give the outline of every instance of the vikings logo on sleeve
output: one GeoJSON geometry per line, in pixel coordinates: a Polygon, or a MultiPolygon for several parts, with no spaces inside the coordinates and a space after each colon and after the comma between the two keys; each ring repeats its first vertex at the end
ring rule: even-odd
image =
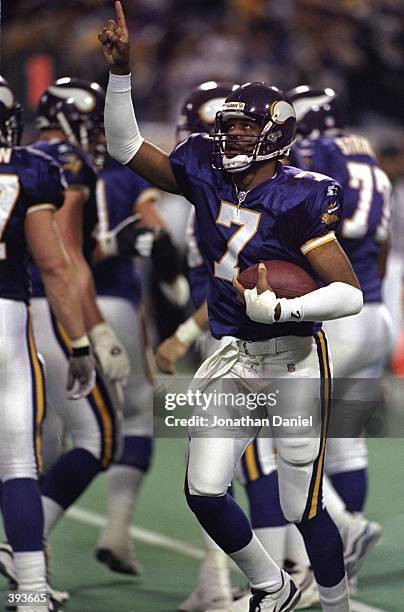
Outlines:
{"type": "Polygon", "coordinates": [[[64,171],[68,171],[75,175],[79,173],[83,165],[83,163],[79,156],[74,153],[70,152],[60,156],[59,160],[63,167],[64,171]]]}
{"type": "Polygon", "coordinates": [[[328,200],[326,210],[322,213],[321,218],[323,224],[328,228],[332,229],[338,225],[340,221],[341,209],[341,201],[339,195],[339,188],[335,185],[328,186],[327,193],[328,200]]]}

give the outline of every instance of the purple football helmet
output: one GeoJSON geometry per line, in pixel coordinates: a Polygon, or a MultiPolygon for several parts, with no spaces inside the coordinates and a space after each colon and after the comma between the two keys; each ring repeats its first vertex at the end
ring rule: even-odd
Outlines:
{"type": "Polygon", "coordinates": [[[318,89],[305,85],[301,85],[287,92],[288,97],[292,102],[295,108],[297,121],[296,134],[303,138],[315,137],[331,130],[338,132],[345,128],[345,121],[341,107],[338,101],[338,96],[332,88],[318,89]]]}
{"type": "Polygon", "coordinates": [[[98,83],[65,77],[58,80],[47,88],[40,100],[37,113],[36,124],[39,130],[52,129],[58,129],[63,131],[69,142],[88,151],[90,143],[104,127],[103,115],[105,100],[105,92],[98,83]]]}
{"type": "Polygon", "coordinates": [[[20,143],[22,132],[22,106],[16,102],[14,94],[8,83],[4,78],[0,76],[0,144],[4,146],[18,146],[20,143]]]}
{"type": "Polygon", "coordinates": [[[262,82],[255,82],[242,85],[228,96],[221,110],[217,113],[214,138],[215,142],[215,149],[213,161],[213,167],[223,169],[229,172],[239,172],[247,169],[253,163],[287,155],[294,140],[296,122],[295,111],[292,104],[281,90],[276,87],[268,85],[262,82]],[[259,134],[252,136],[228,135],[228,122],[233,119],[237,119],[253,121],[259,125],[259,134]],[[226,156],[226,143],[231,141],[236,143],[254,145],[251,153],[226,156]]]}
{"type": "Polygon", "coordinates": [[[239,85],[223,82],[209,81],[201,84],[197,87],[193,89],[183,103],[177,123],[176,130],[176,139],[178,143],[188,138],[193,133],[205,133],[212,134],[214,131],[216,114],[221,108],[225,100],[239,85]]]}

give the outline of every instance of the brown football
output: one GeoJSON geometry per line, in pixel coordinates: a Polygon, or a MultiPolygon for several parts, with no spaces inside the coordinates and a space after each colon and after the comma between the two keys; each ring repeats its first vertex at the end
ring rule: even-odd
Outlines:
{"type": "MultiPolygon", "coordinates": [[[[290,298],[302,296],[313,291],[318,288],[316,281],[301,267],[290,262],[279,260],[270,260],[262,262],[266,267],[268,282],[275,293],[277,297],[290,298]]],[[[256,285],[258,281],[258,262],[239,273],[238,280],[245,289],[253,289],[256,285]]]]}

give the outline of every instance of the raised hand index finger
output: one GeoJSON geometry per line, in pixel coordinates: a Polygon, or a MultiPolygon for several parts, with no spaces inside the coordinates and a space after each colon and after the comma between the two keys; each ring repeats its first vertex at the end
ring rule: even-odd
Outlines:
{"type": "Polygon", "coordinates": [[[115,3],[115,9],[117,21],[119,27],[127,29],[126,21],[121,2],[118,0],[115,3]]]}

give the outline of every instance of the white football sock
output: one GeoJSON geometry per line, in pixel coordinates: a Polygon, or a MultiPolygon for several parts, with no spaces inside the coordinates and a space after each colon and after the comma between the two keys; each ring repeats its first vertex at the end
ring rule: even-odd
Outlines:
{"type": "Polygon", "coordinates": [[[296,563],[299,567],[310,567],[310,562],[306,550],[305,546],[304,541],[298,529],[294,524],[287,525],[287,531],[286,548],[285,557],[292,562],[296,563]]]}
{"type": "Polygon", "coordinates": [[[107,524],[103,532],[108,532],[108,538],[120,540],[127,538],[127,531],[132,519],[132,515],[138,498],[139,491],[145,475],[143,471],[133,467],[120,465],[114,465],[108,470],[107,477],[107,524]]]}
{"type": "Polygon", "coordinates": [[[354,537],[362,531],[364,520],[348,512],[342,500],[331,484],[327,482],[324,493],[325,497],[326,508],[339,530],[345,546],[346,546],[349,537],[354,537]]]}
{"type": "Polygon", "coordinates": [[[326,475],[323,480],[323,493],[326,507],[328,511],[331,515],[334,513],[339,513],[345,511],[345,505],[342,499],[337,492],[331,483],[328,477],[326,475]]]}
{"type": "Polygon", "coordinates": [[[287,534],[289,524],[281,527],[270,527],[254,529],[254,532],[261,543],[267,552],[278,566],[283,567],[285,558],[287,534]]]}
{"type": "Polygon", "coordinates": [[[53,529],[55,525],[64,513],[64,508],[52,499],[46,496],[42,496],[42,501],[44,516],[44,538],[47,539],[49,532],[53,529]]]}
{"type": "Polygon", "coordinates": [[[130,506],[133,509],[138,497],[139,490],[144,480],[145,472],[135,467],[123,465],[114,465],[107,471],[108,491],[108,504],[117,504],[130,506]]]}
{"type": "Polygon", "coordinates": [[[338,584],[332,587],[324,587],[318,584],[322,609],[322,612],[350,612],[351,608],[350,607],[348,587],[346,576],[338,584]]]}
{"type": "Polygon", "coordinates": [[[34,552],[16,552],[13,557],[14,561],[15,569],[18,581],[18,587],[19,591],[26,591],[47,592],[46,569],[45,556],[43,551],[36,551],[34,552]]]}
{"type": "Polygon", "coordinates": [[[248,578],[252,587],[258,589],[265,590],[272,592],[279,590],[282,586],[283,581],[280,569],[268,554],[254,533],[253,537],[247,546],[240,550],[229,554],[230,557],[248,578]]]}
{"type": "Polygon", "coordinates": [[[200,575],[204,575],[207,571],[209,573],[213,570],[216,572],[223,571],[228,572],[228,564],[227,557],[226,553],[219,548],[218,550],[209,550],[205,551],[205,555],[200,567],[200,575]]]}

